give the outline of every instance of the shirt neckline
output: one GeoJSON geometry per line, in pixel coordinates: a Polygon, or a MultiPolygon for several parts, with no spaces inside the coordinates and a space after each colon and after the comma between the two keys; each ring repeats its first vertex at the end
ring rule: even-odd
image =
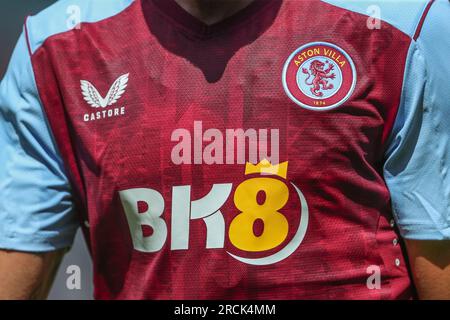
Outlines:
{"type": "Polygon", "coordinates": [[[168,21],[183,29],[185,31],[198,38],[210,38],[220,34],[226,33],[249,20],[262,12],[269,10],[262,10],[267,8],[269,4],[278,2],[274,0],[255,0],[246,7],[221,21],[211,25],[206,24],[192,15],[180,6],[178,4],[175,0],[143,0],[146,5],[150,5],[160,13],[168,21]]]}

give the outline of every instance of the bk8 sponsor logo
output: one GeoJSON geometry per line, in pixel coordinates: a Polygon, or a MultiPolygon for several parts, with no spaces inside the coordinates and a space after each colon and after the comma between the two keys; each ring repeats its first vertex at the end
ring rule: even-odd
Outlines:
{"type": "MultiPolygon", "coordinates": [[[[234,247],[245,252],[260,253],[277,251],[272,254],[257,258],[248,258],[225,251],[233,258],[244,263],[254,265],[267,265],[279,262],[287,258],[296,251],[304,239],[308,225],[309,215],[307,201],[299,188],[293,183],[286,180],[288,163],[273,165],[265,159],[257,165],[246,163],[245,176],[251,176],[235,187],[233,195],[233,184],[229,183],[213,185],[209,193],[203,198],[196,200],[191,200],[191,186],[175,186],[172,190],[171,227],[170,250],[189,250],[190,221],[202,219],[206,227],[206,249],[224,249],[226,236],[234,247]],[[297,201],[299,205],[299,222],[294,234],[288,243],[278,250],[273,249],[280,247],[287,240],[291,226],[287,218],[282,212],[289,201],[297,201]],[[231,214],[222,211],[225,203],[231,198],[238,212],[228,226],[227,236],[224,214],[231,214]],[[256,221],[261,221],[264,226],[261,234],[255,234],[254,227],[256,221]],[[260,204],[257,195],[264,192],[264,201],[260,204]]],[[[127,219],[134,249],[141,252],[152,253],[160,251],[168,240],[168,225],[162,216],[165,210],[165,202],[161,193],[156,190],[147,188],[136,188],[120,191],[119,194],[127,219]],[[148,237],[143,234],[143,226],[150,227],[153,231],[148,237]]]]}

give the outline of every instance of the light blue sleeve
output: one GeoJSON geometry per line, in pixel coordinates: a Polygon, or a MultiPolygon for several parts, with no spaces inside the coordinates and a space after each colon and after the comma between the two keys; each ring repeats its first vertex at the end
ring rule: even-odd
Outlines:
{"type": "Polygon", "coordinates": [[[434,2],[427,16],[419,37],[411,46],[407,63],[402,99],[399,111],[387,149],[384,175],[391,194],[395,217],[402,235],[407,239],[426,240],[435,240],[450,239],[450,58],[450,3],[445,0],[439,0],[434,2]]]}
{"type": "Polygon", "coordinates": [[[74,212],[71,192],[68,180],[66,176],[61,158],[56,146],[42,108],[37,90],[25,36],[22,34],[15,50],[6,75],[0,84],[0,249],[30,252],[46,252],[64,248],[71,246],[76,231],[78,227],[78,220],[74,212]]]}

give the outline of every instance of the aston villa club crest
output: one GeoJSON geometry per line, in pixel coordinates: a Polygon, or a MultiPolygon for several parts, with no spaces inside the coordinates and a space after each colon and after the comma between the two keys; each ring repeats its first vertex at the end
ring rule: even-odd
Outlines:
{"type": "Polygon", "coordinates": [[[307,109],[318,111],[324,111],[333,109],[339,107],[349,99],[353,92],[356,84],[357,75],[355,66],[351,58],[344,50],[333,44],[324,42],[316,42],[304,45],[295,51],[288,59],[285,64],[283,71],[283,85],[286,92],[290,99],[300,106],[307,109]]]}

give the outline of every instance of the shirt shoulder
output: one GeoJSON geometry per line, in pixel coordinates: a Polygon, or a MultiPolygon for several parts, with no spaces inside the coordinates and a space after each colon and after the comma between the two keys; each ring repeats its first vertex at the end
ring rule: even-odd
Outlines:
{"type": "Polygon", "coordinates": [[[29,49],[31,54],[37,51],[47,39],[55,35],[61,34],[81,27],[83,23],[94,23],[115,17],[137,2],[133,0],[61,0],[34,16],[28,17],[26,23],[26,30],[29,49]]]}
{"type": "Polygon", "coordinates": [[[414,38],[418,29],[431,5],[433,4],[434,0],[349,0],[322,0],[323,2],[360,14],[365,15],[372,18],[379,19],[383,22],[391,25],[411,38],[414,38]]]}
{"type": "Polygon", "coordinates": [[[0,83],[0,145],[2,149],[0,153],[0,248],[9,250],[33,252],[47,252],[70,247],[75,233],[78,227],[78,220],[74,210],[71,190],[66,172],[52,133],[48,125],[41,103],[27,46],[26,37],[22,34],[15,49],[9,66],[4,78],[0,83]]]}
{"type": "Polygon", "coordinates": [[[427,63],[427,67],[429,71],[429,75],[436,75],[437,72],[447,76],[450,71],[450,65],[447,61],[448,51],[450,44],[450,37],[448,36],[450,33],[450,1],[444,0],[436,0],[431,3],[416,32],[416,41],[427,63]]]}
{"type": "Polygon", "coordinates": [[[450,48],[450,38],[443,36],[450,34],[450,2],[445,0],[437,0],[428,2],[414,32],[403,83],[402,98],[387,149],[384,175],[391,194],[393,206],[401,232],[407,239],[426,240],[450,239],[450,176],[446,174],[450,167],[450,133],[447,120],[450,116],[450,92],[448,88],[448,74],[450,74],[450,66],[447,62],[447,54],[450,48]]]}

